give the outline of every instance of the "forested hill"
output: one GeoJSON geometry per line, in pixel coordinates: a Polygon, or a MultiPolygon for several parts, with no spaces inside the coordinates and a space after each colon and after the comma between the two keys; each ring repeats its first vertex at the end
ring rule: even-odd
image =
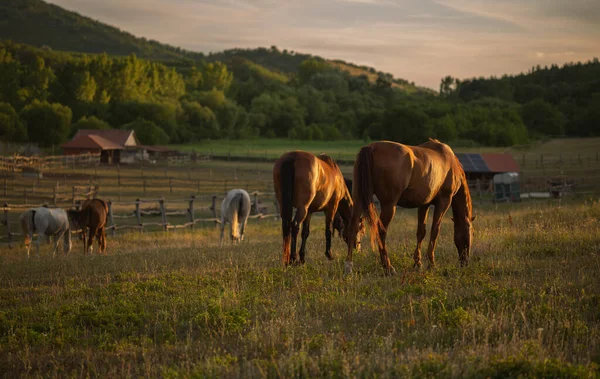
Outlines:
{"type": "Polygon", "coordinates": [[[235,60],[240,58],[248,60],[260,65],[270,70],[287,74],[296,74],[302,62],[309,59],[325,63],[335,69],[347,72],[351,75],[356,77],[365,75],[371,83],[375,84],[378,80],[390,83],[392,87],[404,90],[408,92],[427,92],[431,93],[432,91],[426,88],[417,87],[415,83],[401,78],[395,78],[392,74],[379,71],[372,67],[365,66],[361,66],[338,59],[334,60],[326,59],[322,57],[297,52],[292,50],[280,49],[276,46],[272,46],[269,48],[261,47],[253,49],[242,49],[238,48],[226,50],[222,52],[208,54],[205,59],[210,62],[214,62],[218,61],[223,62],[231,66],[235,60]]]}
{"type": "Polygon", "coordinates": [[[600,64],[598,57],[584,63],[579,62],[566,64],[561,67],[554,65],[547,67],[537,66],[520,75],[462,80],[455,79],[449,76],[441,80],[440,93],[449,100],[471,103],[489,99],[496,99],[503,102],[520,104],[523,121],[529,126],[530,134],[586,136],[600,136],[600,64]]]}
{"type": "Polygon", "coordinates": [[[49,47],[56,50],[89,53],[104,53],[125,56],[133,53],[140,57],[156,60],[162,60],[179,59],[185,56],[198,55],[178,48],[143,38],[138,38],[124,31],[40,0],[1,0],[0,5],[0,39],[8,39],[18,42],[40,47],[49,47]]]}

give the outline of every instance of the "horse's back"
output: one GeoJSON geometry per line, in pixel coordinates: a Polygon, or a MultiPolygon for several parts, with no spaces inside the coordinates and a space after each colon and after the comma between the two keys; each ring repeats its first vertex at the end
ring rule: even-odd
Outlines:
{"type": "Polygon", "coordinates": [[[454,167],[455,155],[449,146],[436,140],[430,140],[420,145],[414,146],[388,141],[375,142],[369,145],[373,152],[373,166],[375,182],[374,189],[378,198],[390,199],[397,198],[398,205],[409,208],[417,207],[432,202],[441,193],[452,193],[454,186],[454,167]]]}

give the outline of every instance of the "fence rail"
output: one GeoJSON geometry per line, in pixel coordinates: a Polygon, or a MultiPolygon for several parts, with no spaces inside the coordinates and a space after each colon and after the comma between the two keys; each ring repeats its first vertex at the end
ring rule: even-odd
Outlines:
{"type": "MultiPolygon", "coordinates": [[[[213,223],[216,227],[222,222],[217,215],[217,200],[222,197],[212,194],[210,206],[195,207],[199,198],[192,196],[186,199],[173,199],[167,200],[163,198],[153,199],[138,199],[132,202],[107,201],[109,211],[108,212],[107,229],[113,237],[120,230],[135,230],[143,233],[145,228],[157,227],[165,231],[188,228],[193,229],[197,223],[213,223]],[[183,210],[168,210],[167,204],[177,204],[183,202],[187,203],[187,208],[183,210]],[[187,216],[187,222],[175,224],[169,222],[169,217],[184,217],[187,216]],[[115,214],[114,209],[117,205],[122,213],[122,207],[129,207],[133,205],[135,207],[128,213],[115,214]],[[142,204],[158,203],[158,209],[142,210],[142,204]],[[210,211],[213,217],[196,217],[197,211],[210,211]],[[144,221],[143,217],[160,217],[160,221],[144,221]],[[130,224],[124,223],[119,223],[115,220],[126,220],[135,219],[135,223],[130,224]]],[[[41,205],[9,204],[5,202],[4,206],[0,208],[4,214],[2,222],[6,229],[5,236],[0,236],[0,242],[12,246],[13,237],[22,237],[22,233],[11,232],[11,225],[18,223],[10,220],[9,213],[11,211],[40,206],[57,207],[57,205],[39,204],[41,205]]],[[[259,197],[274,196],[274,193],[254,191],[250,193],[252,199],[250,219],[279,218],[279,211],[277,202],[273,201],[275,212],[267,213],[263,203],[259,197]]],[[[81,233],[81,230],[71,230],[73,234],[81,233]]],[[[72,203],[65,206],[72,206],[72,203]]]]}

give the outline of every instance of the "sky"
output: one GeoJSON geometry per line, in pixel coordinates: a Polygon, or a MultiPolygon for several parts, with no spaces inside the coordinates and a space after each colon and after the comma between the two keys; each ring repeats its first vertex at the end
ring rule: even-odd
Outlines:
{"type": "Polygon", "coordinates": [[[142,37],[205,53],[234,48],[276,47],[372,67],[423,86],[439,89],[440,78],[447,75],[463,79],[473,77],[521,73],[528,71],[531,67],[587,60],[600,56],[600,0],[101,0],[47,0],[50,2],[142,37]]]}

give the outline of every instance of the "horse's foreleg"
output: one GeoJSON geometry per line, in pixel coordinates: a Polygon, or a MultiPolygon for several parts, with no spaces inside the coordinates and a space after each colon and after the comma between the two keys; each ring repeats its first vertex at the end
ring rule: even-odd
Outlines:
{"type": "Polygon", "coordinates": [[[222,218],[220,225],[220,246],[223,246],[224,232],[225,226],[225,222],[222,218]]]}
{"type": "Polygon", "coordinates": [[[351,217],[346,227],[348,228],[347,235],[347,255],[345,263],[344,271],[346,275],[352,273],[353,267],[353,252],[355,248],[359,230],[360,220],[362,213],[361,207],[355,204],[354,208],[353,206],[351,217]]]}
{"type": "Polygon", "coordinates": [[[441,222],[443,217],[449,208],[451,202],[450,198],[446,199],[439,200],[435,205],[435,209],[433,217],[430,238],[427,254],[428,261],[429,265],[428,268],[430,269],[435,266],[435,262],[434,253],[441,225],[441,222]]]}
{"type": "Polygon", "coordinates": [[[302,232],[301,236],[302,240],[299,254],[300,258],[300,263],[304,264],[305,262],[306,245],[306,241],[309,236],[310,232],[310,222],[311,216],[309,213],[302,224],[302,232]]]}
{"type": "Polygon", "coordinates": [[[426,205],[418,208],[418,213],[417,238],[417,243],[416,248],[413,255],[414,261],[414,268],[421,268],[421,247],[422,241],[426,235],[426,227],[428,212],[431,205],[426,205]]]}
{"type": "Polygon", "coordinates": [[[394,268],[391,264],[387,253],[386,240],[387,233],[388,227],[395,214],[396,209],[395,206],[395,202],[390,204],[382,204],[381,207],[380,219],[382,226],[379,230],[379,235],[381,242],[381,244],[379,248],[380,254],[381,263],[384,268],[386,275],[394,275],[396,272],[394,268]]]}
{"type": "Polygon", "coordinates": [[[70,252],[72,247],[71,234],[70,230],[66,230],[63,236],[63,250],[65,255],[66,255],[70,252]]]}
{"type": "Polygon", "coordinates": [[[331,254],[331,240],[333,229],[333,221],[337,211],[337,204],[333,204],[333,205],[327,208],[325,212],[325,226],[326,246],[326,250],[325,254],[328,259],[332,260],[333,258],[331,254]]]}
{"type": "Polygon", "coordinates": [[[39,259],[40,255],[40,245],[41,245],[43,240],[45,237],[41,232],[39,235],[38,233],[38,237],[36,240],[36,255],[39,259]]]}
{"type": "Polygon", "coordinates": [[[55,257],[58,252],[58,247],[61,239],[63,235],[61,234],[55,234],[52,238],[54,239],[53,250],[52,256],[55,257]]]}

